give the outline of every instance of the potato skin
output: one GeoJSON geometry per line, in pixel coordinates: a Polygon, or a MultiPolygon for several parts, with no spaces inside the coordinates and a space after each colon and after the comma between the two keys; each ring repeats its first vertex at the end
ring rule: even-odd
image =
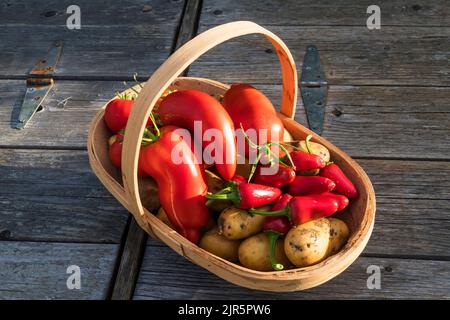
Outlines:
{"type": "Polygon", "coordinates": [[[264,216],[258,215],[254,215],[249,213],[245,210],[234,207],[230,207],[222,211],[218,219],[219,232],[229,239],[243,239],[260,232],[262,230],[265,218],[264,216]]]}
{"type": "Polygon", "coordinates": [[[350,233],[349,229],[345,222],[341,220],[334,218],[328,218],[330,225],[330,239],[327,254],[327,256],[333,255],[340,251],[347,241],[349,237],[350,233]]]}
{"type": "Polygon", "coordinates": [[[204,234],[201,238],[198,246],[209,252],[229,261],[234,262],[238,261],[238,251],[241,241],[239,240],[232,240],[227,238],[220,234],[218,229],[219,228],[215,227],[204,234]]]}
{"type": "MultiPolygon", "coordinates": [[[[311,153],[317,155],[319,155],[325,162],[329,162],[330,160],[330,155],[329,151],[326,147],[321,144],[314,142],[310,141],[311,153]]],[[[308,148],[307,150],[306,145],[305,139],[300,142],[300,150],[306,152],[308,152],[308,148]]]]}
{"type": "MultiPolygon", "coordinates": [[[[274,271],[270,260],[269,249],[269,236],[265,233],[260,233],[242,241],[239,250],[239,260],[242,265],[247,268],[259,271],[274,271]]],[[[287,270],[291,264],[284,253],[283,240],[279,239],[276,244],[275,255],[279,263],[283,264],[287,270]]]]}
{"type": "Polygon", "coordinates": [[[319,220],[312,221],[293,227],[287,234],[284,241],[284,248],[287,258],[297,267],[306,267],[317,263],[323,260],[327,257],[327,251],[329,243],[330,233],[330,222],[326,219],[321,219],[319,220]]]}

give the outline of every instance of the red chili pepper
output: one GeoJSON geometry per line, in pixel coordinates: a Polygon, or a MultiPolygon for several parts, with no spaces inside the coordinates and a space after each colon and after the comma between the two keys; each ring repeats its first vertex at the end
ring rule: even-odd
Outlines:
{"type": "Polygon", "coordinates": [[[201,130],[198,143],[202,144],[203,149],[208,148],[212,159],[205,159],[207,163],[211,163],[211,160],[216,160],[215,162],[218,173],[226,180],[232,179],[236,171],[237,161],[237,151],[233,121],[224,108],[218,101],[206,93],[196,90],[182,90],[170,94],[161,102],[156,112],[164,125],[173,125],[185,128],[195,133],[197,124],[201,130]],[[205,132],[208,134],[213,134],[213,128],[221,137],[212,136],[206,137],[205,132]]]}
{"type": "Polygon", "coordinates": [[[311,170],[324,168],[326,165],[326,163],[323,159],[323,158],[317,155],[308,153],[301,151],[291,151],[290,155],[294,164],[296,171],[307,171],[311,170]]]}
{"type": "Polygon", "coordinates": [[[336,187],[335,183],[331,180],[327,178],[319,176],[296,176],[293,182],[288,185],[288,190],[289,194],[296,196],[305,195],[318,194],[331,191],[336,187]]]}
{"type": "Polygon", "coordinates": [[[346,208],[349,204],[349,200],[346,196],[338,194],[331,192],[326,192],[319,195],[317,196],[328,197],[337,201],[338,203],[338,211],[341,211],[346,208]]]}
{"type": "Polygon", "coordinates": [[[271,211],[274,211],[282,209],[287,206],[290,201],[293,197],[289,194],[282,194],[277,200],[273,206],[271,211]]]}
{"type": "Polygon", "coordinates": [[[230,182],[240,185],[239,184],[246,182],[247,182],[245,178],[244,177],[239,175],[235,175],[234,177],[230,179],[230,182]]]}
{"type": "Polygon", "coordinates": [[[173,126],[166,126],[161,128],[159,137],[153,142],[141,148],[139,163],[143,171],[155,179],[159,189],[158,193],[160,202],[170,221],[179,233],[191,241],[197,243],[200,237],[200,232],[201,228],[207,225],[209,217],[208,209],[205,204],[206,200],[207,186],[205,180],[205,176],[201,166],[194,160],[195,156],[190,147],[177,132],[180,128],[173,126]],[[172,157],[174,147],[179,158],[175,162],[172,157]]]}
{"type": "Polygon", "coordinates": [[[348,178],[339,167],[339,166],[333,163],[323,168],[318,175],[331,179],[336,185],[334,192],[335,191],[339,192],[349,198],[354,198],[358,197],[358,192],[355,186],[348,178]]]}
{"type": "Polygon", "coordinates": [[[279,217],[266,217],[263,227],[264,232],[266,232],[269,238],[269,254],[272,266],[274,270],[283,270],[284,268],[283,264],[278,263],[275,252],[276,244],[278,238],[286,234],[290,230],[291,226],[290,221],[284,216],[279,217]]]}
{"type": "MultiPolygon", "coordinates": [[[[268,235],[269,239],[269,255],[271,260],[272,266],[274,270],[283,270],[284,266],[278,262],[276,258],[275,251],[276,243],[279,237],[285,235],[290,230],[292,226],[289,220],[286,216],[270,216],[265,218],[263,229],[268,235]]],[[[279,210],[285,207],[292,198],[289,194],[282,194],[275,203],[273,207],[272,206],[272,211],[279,210]]]]}
{"type": "MultiPolygon", "coordinates": [[[[278,169],[276,173],[271,175],[265,174],[262,173],[264,166],[258,166],[253,176],[252,180],[254,183],[261,184],[278,188],[290,184],[295,178],[295,170],[282,164],[278,164],[278,169]]],[[[266,167],[269,171],[268,167],[266,167]]]]}
{"type": "Polygon", "coordinates": [[[271,203],[277,199],[281,194],[281,190],[277,188],[251,183],[244,182],[242,183],[233,185],[226,188],[214,194],[208,193],[207,196],[208,199],[217,200],[228,200],[232,201],[235,205],[242,209],[246,209],[263,206],[267,204],[271,203]]]}
{"type": "Polygon", "coordinates": [[[298,196],[291,199],[286,207],[280,210],[267,212],[260,211],[253,209],[248,210],[251,213],[266,216],[287,216],[295,226],[301,224],[314,220],[329,216],[337,212],[339,207],[338,201],[332,197],[319,195],[314,195],[312,196],[298,196]]]}

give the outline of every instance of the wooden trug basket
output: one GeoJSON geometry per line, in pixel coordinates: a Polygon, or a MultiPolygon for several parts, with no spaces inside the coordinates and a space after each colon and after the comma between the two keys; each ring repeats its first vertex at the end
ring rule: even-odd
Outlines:
{"type": "Polygon", "coordinates": [[[375,194],[369,178],[360,166],[346,154],[329,142],[293,120],[297,97],[297,75],[294,60],[286,45],[275,35],[257,24],[246,21],[238,21],[215,27],[199,35],[177,50],[162,64],[145,84],[135,102],[127,126],[123,144],[122,165],[122,177],[109,161],[107,141],[111,134],[103,120],[105,106],[96,114],[91,125],[88,138],[88,150],[91,167],[106,188],[131,212],[138,223],[149,235],[162,241],[175,251],[189,260],[228,281],[244,287],[268,291],[282,292],[303,290],[322,284],[345,270],[361,254],[369,239],[374,225],[375,215],[375,194]],[[333,161],[338,164],[356,186],[360,195],[357,199],[352,200],[348,211],[340,217],[346,221],[351,231],[350,239],[344,248],[338,253],[315,265],[303,268],[269,272],[254,271],[225,260],[198,247],[167,226],[142,206],[138,191],[137,166],[140,144],[145,125],[153,106],[167,88],[178,89],[196,89],[215,95],[224,93],[230,86],[212,80],[199,78],[177,77],[197,58],[215,46],[230,39],[249,34],[262,34],[275,48],[280,61],[282,74],[282,98],[279,116],[285,127],[296,140],[305,138],[308,134],[313,134],[313,141],[320,143],[329,149],[333,161]]]}

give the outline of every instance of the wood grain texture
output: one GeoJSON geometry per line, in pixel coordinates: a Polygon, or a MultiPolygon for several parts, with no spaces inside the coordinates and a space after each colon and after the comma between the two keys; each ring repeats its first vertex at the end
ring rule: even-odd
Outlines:
{"type": "MultiPolygon", "coordinates": [[[[102,26],[109,25],[120,25],[124,27],[131,25],[153,24],[158,25],[167,25],[178,19],[183,4],[181,0],[132,0],[110,1],[101,2],[86,0],[77,0],[76,5],[80,7],[81,15],[81,24],[87,26],[98,25],[102,26]]],[[[71,14],[67,12],[67,8],[75,3],[70,0],[48,0],[43,3],[33,1],[11,0],[7,0],[0,3],[0,18],[1,24],[12,25],[27,25],[31,26],[42,25],[49,25],[66,26],[66,20],[71,14]]]]}
{"type": "Polygon", "coordinates": [[[0,299],[104,299],[107,294],[108,287],[117,253],[118,245],[112,244],[81,244],[59,243],[11,242],[0,242],[0,299]],[[81,273],[81,289],[68,290],[66,283],[70,274],[66,274],[67,268],[72,265],[80,266],[81,273]]]}
{"type": "MultiPolygon", "coordinates": [[[[435,159],[446,160],[450,159],[450,109],[447,105],[450,98],[450,88],[444,87],[411,87],[389,86],[329,86],[325,117],[323,136],[352,156],[358,158],[370,158],[435,159]],[[435,142],[438,136],[439,143],[435,142]]],[[[280,100],[281,86],[259,84],[255,86],[264,92],[271,100],[277,108],[280,100]]],[[[297,122],[307,126],[305,111],[301,99],[299,99],[295,118],[297,122]]]]}
{"type": "Polygon", "coordinates": [[[343,273],[327,283],[315,288],[300,292],[292,293],[271,293],[245,289],[226,282],[184,259],[159,242],[150,239],[147,249],[151,254],[145,256],[136,288],[134,298],[138,300],[143,299],[235,299],[239,300],[268,299],[371,299],[377,298],[382,299],[392,298],[397,299],[430,299],[435,298],[450,299],[450,262],[391,258],[371,258],[361,257],[343,273]],[[381,266],[381,290],[368,290],[367,285],[367,268],[371,265],[381,266]]]}
{"type": "MultiPolygon", "coordinates": [[[[319,50],[326,77],[330,84],[355,85],[389,85],[448,86],[450,82],[450,66],[448,62],[450,57],[450,27],[396,26],[382,26],[382,30],[368,30],[364,23],[358,26],[303,26],[294,19],[287,19],[276,25],[269,25],[268,29],[285,41],[293,54],[300,72],[306,47],[311,44],[315,44],[319,50]]],[[[219,47],[192,65],[190,76],[205,77],[227,83],[234,82],[243,82],[271,84],[279,83],[279,66],[273,60],[274,53],[262,37],[246,37],[219,47]]],[[[211,15],[201,14],[199,29],[203,31],[217,24],[211,15]]],[[[279,16],[283,18],[298,13],[286,5],[277,10],[279,16]]],[[[240,2],[250,13],[257,6],[256,2],[240,2]]],[[[236,20],[235,16],[231,13],[227,21],[236,20]]],[[[238,1],[226,4],[232,7],[238,1]]],[[[271,12],[266,19],[273,17],[271,12]]]]}
{"type": "Polygon", "coordinates": [[[450,184],[450,162],[376,160],[360,160],[359,162],[372,180],[377,197],[377,214],[375,227],[368,245],[365,250],[366,254],[402,256],[403,255],[417,256],[444,257],[450,258],[450,244],[448,230],[450,230],[450,222],[446,213],[450,204],[450,195],[448,191],[450,184]]]}
{"type": "Polygon", "coordinates": [[[0,149],[0,182],[1,186],[0,199],[0,227],[1,239],[6,240],[52,241],[75,242],[111,243],[119,243],[128,218],[128,213],[104,188],[89,168],[86,151],[68,151],[0,149]]]}
{"type": "MultiPolygon", "coordinates": [[[[203,10],[202,15],[204,20],[203,24],[213,23],[218,24],[227,22],[231,20],[250,20],[267,26],[272,25],[285,25],[290,24],[319,26],[323,25],[344,26],[358,26],[365,25],[367,17],[366,11],[368,6],[375,3],[370,0],[353,1],[349,0],[327,0],[323,1],[305,0],[257,0],[237,1],[208,0],[203,2],[203,10]]],[[[450,10],[445,0],[435,0],[417,3],[406,0],[395,0],[391,1],[378,1],[377,4],[381,10],[383,26],[450,26],[449,16],[450,10]]]]}
{"type": "Polygon", "coordinates": [[[97,81],[93,82],[87,81],[57,81],[54,87],[42,105],[42,110],[36,113],[28,124],[25,130],[17,130],[10,127],[17,119],[25,90],[25,81],[15,80],[0,80],[0,130],[2,134],[0,141],[0,146],[19,147],[32,147],[75,148],[82,149],[86,148],[87,133],[89,124],[97,110],[107,101],[113,97],[117,91],[124,89],[124,84],[120,81],[97,81]]]}
{"type": "MultiPolygon", "coordinates": [[[[450,88],[438,87],[419,87],[421,88],[374,86],[331,86],[329,90],[323,135],[338,146],[354,157],[372,157],[441,159],[450,159],[450,109],[446,106],[450,96],[450,88]],[[364,142],[355,144],[355,137],[364,142]],[[433,143],[438,136],[440,143],[433,143]]],[[[119,81],[57,81],[55,88],[44,102],[43,109],[32,118],[26,130],[16,130],[11,128],[11,118],[17,119],[19,105],[24,94],[22,81],[2,80],[0,84],[0,130],[3,134],[0,138],[0,146],[40,147],[47,146],[58,148],[85,148],[89,123],[97,110],[119,90],[124,90],[124,85],[119,81]],[[65,106],[60,102],[70,97],[65,106]]],[[[275,85],[257,85],[277,106],[280,100],[281,86],[275,85]]],[[[307,125],[301,99],[299,99],[296,117],[297,122],[307,125]]]]}
{"type": "Polygon", "coordinates": [[[65,26],[68,15],[64,13],[70,1],[51,1],[46,3],[13,1],[11,6],[3,6],[0,14],[2,31],[0,46],[0,77],[5,78],[23,77],[35,64],[38,59],[43,58],[53,40],[64,40],[64,46],[61,58],[55,76],[59,77],[101,79],[130,79],[136,71],[143,77],[148,77],[167,57],[171,49],[183,6],[183,1],[130,1],[107,4],[103,2],[83,0],[77,3],[81,10],[81,30],[70,30],[65,26]],[[142,12],[145,6],[151,6],[151,11],[142,12]]]}

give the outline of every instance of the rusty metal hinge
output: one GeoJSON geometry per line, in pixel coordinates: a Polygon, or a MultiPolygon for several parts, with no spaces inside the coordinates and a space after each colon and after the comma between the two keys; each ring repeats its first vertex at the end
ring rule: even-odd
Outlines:
{"type": "Polygon", "coordinates": [[[328,85],[320,60],[319,54],[316,46],[312,45],[307,47],[307,48],[302,69],[302,75],[300,83],[300,89],[304,107],[305,107],[309,128],[318,134],[322,134],[325,112],[325,108],[327,100],[327,91],[328,85]]]}
{"type": "Polygon", "coordinates": [[[53,77],[56,67],[61,55],[63,45],[63,41],[55,41],[53,44],[45,58],[39,60],[35,67],[30,72],[26,81],[27,87],[26,91],[17,122],[13,124],[13,127],[17,129],[23,129],[41,104],[53,86],[54,82],[53,77]]]}

